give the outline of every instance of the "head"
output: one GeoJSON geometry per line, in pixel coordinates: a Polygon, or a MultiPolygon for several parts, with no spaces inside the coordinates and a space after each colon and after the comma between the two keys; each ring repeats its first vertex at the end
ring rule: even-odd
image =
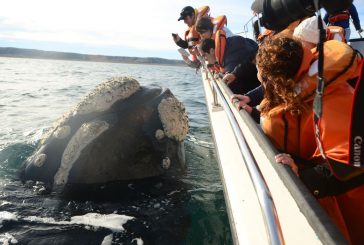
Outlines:
{"type": "Polygon", "coordinates": [[[215,51],[215,41],[212,39],[205,39],[201,41],[199,48],[200,49],[202,54],[209,64],[213,64],[216,62],[215,51]]]}
{"type": "Polygon", "coordinates": [[[299,41],[287,36],[278,35],[266,40],[259,48],[256,57],[256,62],[258,73],[258,77],[264,88],[265,92],[264,96],[266,100],[261,109],[262,115],[267,115],[270,110],[279,105],[285,106],[286,110],[291,112],[293,114],[299,114],[302,109],[302,104],[295,91],[298,83],[295,78],[301,65],[304,51],[302,45],[299,41]]]}
{"type": "Polygon", "coordinates": [[[213,30],[214,25],[213,24],[210,18],[210,17],[205,16],[207,17],[202,17],[197,21],[196,26],[196,30],[200,35],[202,40],[203,39],[208,39],[212,38],[213,30]]]}
{"type": "Polygon", "coordinates": [[[181,11],[180,16],[178,20],[178,21],[183,20],[184,20],[184,23],[188,25],[190,27],[194,25],[195,23],[195,10],[194,8],[190,6],[185,6],[181,11]]]}

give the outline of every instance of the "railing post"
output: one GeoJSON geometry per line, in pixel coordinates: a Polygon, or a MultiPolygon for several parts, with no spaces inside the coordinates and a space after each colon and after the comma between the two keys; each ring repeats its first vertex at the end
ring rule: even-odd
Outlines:
{"type": "Polygon", "coordinates": [[[214,86],[212,87],[213,99],[213,105],[216,107],[220,106],[218,102],[217,96],[217,92],[214,86]]]}
{"type": "MultiPolygon", "coordinates": [[[[221,107],[219,103],[218,102],[217,93],[214,87],[214,86],[211,86],[211,90],[212,88],[213,100],[213,104],[214,108],[216,108],[221,107]]],[[[212,83],[214,79],[213,75],[211,74],[213,73],[208,72],[208,70],[207,69],[203,69],[203,71],[205,74],[205,79],[211,82],[211,85],[212,85],[212,83]]]]}

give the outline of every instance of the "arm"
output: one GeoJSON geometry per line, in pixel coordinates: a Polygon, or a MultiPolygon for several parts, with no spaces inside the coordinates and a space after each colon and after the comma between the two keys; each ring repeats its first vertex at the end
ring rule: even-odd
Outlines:
{"type": "Polygon", "coordinates": [[[250,61],[245,61],[242,63],[240,63],[234,67],[233,71],[231,73],[235,75],[237,80],[244,80],[248,77],[256,77],[257,73],[256,66],[249,60],[250,61]]]}
{"type": "Polygon", "coordinates": [[[354,26],[355,26],[356,30],[361,30],[361,27],[359,18],[358,13],[354,5],[352,4],[349,10],[349,12],[352,18],[354,26]]]}
{"type": "Polygon", "coordinates": [[[259,124],[260,122],[260,112],[256,107],[252,107],[251,116],[254,120],[255,122],[259,124]]]}
{"type": "Polygon", "coordinates": [[[259,105],[262,100],[263,100],[264,96],[264,91],[262,86],[260,86],[252,90],[245,94],[245,95],[249,97],[250,99],[249,105],[254,106],[259,105]]]}
{"type": "Polygon", "coordinates": [[[180,48],[187,49],[188,47],[188,42],[184,40],[177,34],[172,34],[173,39],[177,46],[182,47],[180,48]]]}
{"type": "MultiPolygon", "coordinates": [[[[241,107],[242,109],[245,105],[249,105],[249,107],[254,106],[256,106],[260,104],[260,103],[263,99],[264,95],[264,91],[262,86],[260,86],[250,91],[244,95],[234,94],[230,98],[233,103],[235,98],[236,99],[239,100],[239,105],[238,103],[237,108],[239,111],[241,107]]],[[[255,113],[256,116],[257,114],[257,112],[260,116],[260,113],[255,107],[253,107],[252,111],[247,111],[250,113],[255,113]]],[[[256,121],[259,122],[259,116],[258,116],[256,121]]]]}
{"type": "Polygon", "coordinates": [[[187,49],[188,48],[188,44],[187,41],[184,40],[180,38],[176,43],[176,45],[184,49],[187,49]]]}
{"type": "Polygon", "coordinates": [[[329,17],[329,15],[330,14],[326,13],[323,19],[323,20],[327,25],[329,21],[329,19],[328,21],[329,17]]]}

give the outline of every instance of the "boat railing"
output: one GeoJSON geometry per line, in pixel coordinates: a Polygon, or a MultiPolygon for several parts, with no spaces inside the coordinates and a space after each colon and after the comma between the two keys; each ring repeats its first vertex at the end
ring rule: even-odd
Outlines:
{"type": "Polygon", "coordinates": [[[203,69],[211,82],[214,101],[215,106],[219,105],[218,100],[221,102],[223,108],[227,115],[237,141],[245,163],[254,186],[260,205],[264,219],[265,224],[270,243],[274,245],[285,244],[284,241],[279,221],[273,200],[269,189],[260,171],[248,145],[231,109],[228,104],[221,90],[221,86],[218,86],[218,84],[212,73],[207,69],[203,69]]]}
{"type": "MultiPolygon", "coordinates": [[[[227,116],[232,127],[242,155],[244,159],[252,181],[254,184],[258,199],[261,207],[268,236],[270,240],[270,244],[285,244],[276,210],[272,196],[252,152],[250,144],[246,139],[237,119],[232,110],[237,110],[236,106],[239,102],[237,99],[230,103],[230,99],[233,94],[221,78],[212,73],[206,66],[205,60],[201,60],[203,65],[202,71],[205,78],[209,81],[214,100],[214,105],[217,106],[221,105],[227,116]]],[[[289,166],[275,163],[275,156],[278,152],[264,134],[259,126],[245,110],[240,110],[238,114],[247,126],[271,163],[274,169],[296,202],[300,210],[316,233],[318,237],[323,244],[347,244],[347,242],[319,204],[318,202],[298,178],[294,175],[289,166]]]]}
{"type": "Polygon", "coordinates": [[[258,31],[260,34],[262,30],[262,26],[260,22],[260,15],[258,14],[253,16],[244,24],[243,29],[241,32],[237,32],[233,34],[238,35],[243,35],[247,38],[249,33],[253,33],[253,31],[250,31],[250,28],[253,28],[254,30],[254,26],[255,20],[258,26],[258,31]]]}

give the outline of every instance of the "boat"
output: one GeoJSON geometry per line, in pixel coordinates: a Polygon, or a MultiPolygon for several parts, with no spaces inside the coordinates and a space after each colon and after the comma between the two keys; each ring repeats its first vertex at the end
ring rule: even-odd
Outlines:
{"type": "Polygon", "coordinates": [[[244,110],[239,111],[235,108],[238,101],[232,102],[230,99],[232,92],[219,77],[214,76],[205,66],[202,70],[202,80],[212,132],[214,138],[229,220],[234,244],[341,244],[347,244],[347,242],[314,197],[288,166],[277,164],[274,157],[277,151],[248,113],[244,110]]]}
{"type": "Polygon", "coordinates": [[[353,47],[353,48],[357,50],[363,55],[364,55],[364,38],[361,37],[361,38],[350,39],[348,43],[349,43],[349,45],[353,47]]]}

